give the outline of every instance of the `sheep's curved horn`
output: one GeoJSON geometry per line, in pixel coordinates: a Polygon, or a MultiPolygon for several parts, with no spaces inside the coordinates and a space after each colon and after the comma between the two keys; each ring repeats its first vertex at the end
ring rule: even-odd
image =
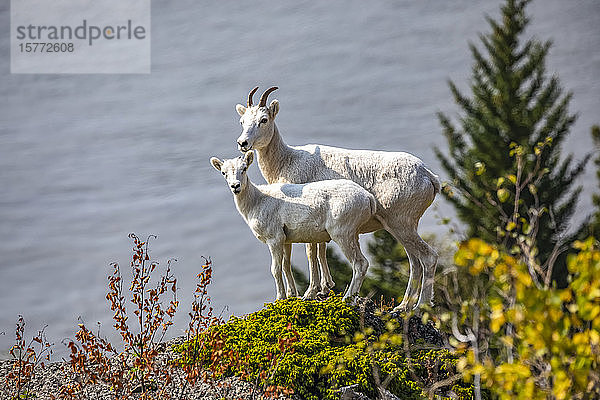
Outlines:
{"type": "Polygon", "coordinates": [[[252,98],[255,93],[258,89],[259,87],[257,86],[249,92],[247,103],[247,107],[251,107],[253,104],[252,98]]]}
{"type": "Polygon", "coordinates": [[[266,107],[266,105],[267,99],[270,93],[278,89],[279,88],[275,86],[268,89],[263,93],[260,99],[259,106],[260,107],[266,107]]]}

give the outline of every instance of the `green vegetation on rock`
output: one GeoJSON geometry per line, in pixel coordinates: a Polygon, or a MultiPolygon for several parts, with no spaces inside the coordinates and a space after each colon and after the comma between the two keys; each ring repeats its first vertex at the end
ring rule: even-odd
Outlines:
{"type": "MultiPolygon", "coordinates": [[[[439,381],[455,372],[456,358],[448,350],[432,349],[422,343],[411,352],[410,366],[405,354],[401,332],[397,327],[401,325],[387,317],[375,317],[385,329],[379,333],[372,327],[360,325],[365,316],[360,313],[358,307],[350,306],[337,295],[324,301],[303,301],[297,297],[268,304],[262,309],[243,318],[233,316],[227,323],[211,328],[213,335],[199,336],[197,340],[185,344],[181,351],[187,346],[198,346],[201,350],[204,367],[218,371],[217,375],[236,375],[250,381],[264,380],[262,387],[270,386],[291,388],[301,399],[339,399],[338,388],[358,383],[357,390],[372,398],[378,396],[374,370],[382,382],[389,376],[387,389],[403,399],[423,399],[423,388],[430,385],[434,376],[439,381]],[[215,354],[225,357],[234,357],[236,362],[220,360],[215,354]],[[206,337],[216,337],[220,338],[207,345],[206,337]],[[282,339],[289,339],[288,345],[282,345],[282,339]],[[218,365],[227,364],[227,368],[219,369],[218,365]]],[[[451,383],[443,390],[451,390],[463,399],[471,398],[472,389],[460,383],[451,383]]]]}

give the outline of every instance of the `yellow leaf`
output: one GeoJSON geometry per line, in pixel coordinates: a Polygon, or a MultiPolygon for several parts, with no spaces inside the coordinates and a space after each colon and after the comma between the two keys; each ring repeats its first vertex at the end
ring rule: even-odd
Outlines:
{"type": "Polygon", "coordinates": [[[500,202],[504,203],[505,202],[509,199],[510,195],[509,191],[505,189],[502,188],[497,190],[497,196],[500,201],[500,202]]]}
{"type": "Polygon", "coordinates": [[[468,362],[466,358],[462,357],[457,361],[456,367],[458,371],[462,371],[465,370],[468,362]]]}
{"type": "Polygon", "coordinates": [[[529,183],[528,188],[531,194],[535,195],[537,192],[537,187],[535,185],[531,184],[530,185],[529,183]]]}
{"type": "Polygon", "coordinates": [[[478,364],[474,366],[473,366],[471,370],[471,373],[474,374],[482,374],[485,370],[483,366],[484,365],[478,364]]]}
{"type": "Polygon", "coordinates": [[[497,314],[493,312],[491,316],[492,319],[490,325],[492,332],[497,333],[505,322],[505,319],[504,314],[497,314]]]}
{"type": "Polygon", "coordinates": [[[475,168],[476,175],[481,175],[485,172],[486,168],[484,163],[480,162],[477,162],[474,164],[475,168]]]}

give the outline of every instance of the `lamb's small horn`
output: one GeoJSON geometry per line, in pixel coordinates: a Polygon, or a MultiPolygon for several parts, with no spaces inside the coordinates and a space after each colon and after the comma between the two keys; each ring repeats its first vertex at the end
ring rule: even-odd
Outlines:
{"type": "Polygon", "coordinates": [[[278,89],[278,87],[272,87],[268,89],[262,94],[262,95],[260,99],[259,106],[260,107],[266,107],[266,105],[267,99],[270,93],[278,89]]]}
{"type": "Polygon", "coordinates": [[[258,89],[259,87],[257,86],[249,92],[247,103],[247,107],[251,107],[253,105],[253,101],[252,98],[255,93],[258,89]]]}

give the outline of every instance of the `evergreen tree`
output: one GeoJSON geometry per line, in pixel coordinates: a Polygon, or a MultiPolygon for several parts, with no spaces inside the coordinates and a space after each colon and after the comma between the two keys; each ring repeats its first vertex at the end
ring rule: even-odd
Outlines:
{"type": "MultiPolygon", "coordinates": [[[[600,239],[600,194],[597,193],[593,195],[593,203],[595,208],[595,212],[591,219],[589,227],[588,234],[594,236],[598,239],[600,239]]],[[[596,157],[594,160],[596,167],[596,176],[598,183],[600,189],[600,126],[594,125],[591,129],[592,138],[594,142],[596,153],[596,157]]]]}
{"type": "MultiPolygon", "coordinates": [[[[577,116],[568,112],[571,93],[564,93],[556,76],[546,77],[545,59],[551,46],[550,41],[542,42],[534,38],[522,42],[522,36],[529,22],[525,9],[530,0],[507,0],[501,8],[501,17],[499,22],[487,17],[492,32],[480,36],[483,52],[471,43],[470,48],[474,61],[470,83],[472,96],[464,96],[453,82],[449,82],[450,89],[461,110],[458,127],[443,113],[438,114],[449,149],[449,157],[436,148],[436,154],[446,172],[452,181],[452,189],[443,191],[445,196],[453,205],[459,217],[467,226],[469,236],[481,238],[491,243],[498,241],[498,227],[503,215],[511,215],[513,211],[513,198],[502,198],[498,202],[497,192],[489,190],[498,186],[498,178],[514,174],[517,169],[515,158],[509,152],[511,146],[521,146],[526,154],[534,154],[537,143],[552,143],[543,148],[540,155],[541,168],[547,172],[535,188],[521,194],[519,214],[525,217],[534,201],[533,189],[546,210],[540,218],[535,243],[541,265],[548,260],[557,242],[569,243],[579,231],[569,235],[570,223],[581,189],[572,185],[583,170],[588,158],[574,164],[571,155],[561,160],[561,146],[577,116]]],[[[559,260],[554,267],[554,278],[565,283],[566,267],[559,260]]],[[[531,157],[524,159],[524,172],[532,170],[536,161],[531,157]]],[[[509,239],[504,242],[509,249],[515,244],[509,239]]],[[[516,229],[526,229],[524,224],[516,229]]],[[[501,198],[509,194],[503,192],[501,198]]]]}

